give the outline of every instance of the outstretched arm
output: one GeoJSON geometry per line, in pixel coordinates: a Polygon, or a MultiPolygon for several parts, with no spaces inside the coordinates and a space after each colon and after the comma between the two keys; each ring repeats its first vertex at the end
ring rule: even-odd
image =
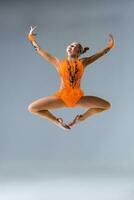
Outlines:
{"type": "Polygon", "coordinates": [[[50,63],[53,64],[57,69],[59,66],[59,64],[60,60],[56,57],[51,55],[39,46],[35,39],[35,36],[38,35],[32,32],[34,31],[36,27],[32,28],[32,25],[30,31],[28,35],[28,39],[31,43],[35,49],[38,53],[40,55],[46,60],[50,63]]]}
{"type": "Polygon", "coordinates": [[[112,35],[110,33],[109,38],[109,40],[108,47],[105,48],[99,52],[89,57],[82,58],[81,60],[84,66],[85,67],[95,61],[99,58],[107,53],[115,46],[115,42],[112,35]]]}

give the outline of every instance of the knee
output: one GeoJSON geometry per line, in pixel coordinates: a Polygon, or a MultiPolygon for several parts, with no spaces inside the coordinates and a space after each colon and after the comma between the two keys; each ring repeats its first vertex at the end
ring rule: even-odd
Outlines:
{"type": "Polygon", "coordinates": [[[104,107],[105,111],[106,110],[110,109],[112,105],[110,105],[112,104],[107,101],[104,107]]]}
{"type": "Polygon", "coordinates": [[[28,107],[28,111],[32,113],[34,113],[38,111],[39,111],[34,105],[30,104],[28,107]]]}

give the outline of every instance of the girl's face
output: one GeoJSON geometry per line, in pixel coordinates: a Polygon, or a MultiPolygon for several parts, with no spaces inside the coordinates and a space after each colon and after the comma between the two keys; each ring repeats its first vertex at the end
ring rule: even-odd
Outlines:
{"type": "Polygon", "coordinates": [[[79,57],[81,53],[81,49],[80,45],[74,42],[75,43],[72,43],[68,46],[66,50],[68,55],[68,56],[72,57],[72,58],[76,56],[79,57]]]}

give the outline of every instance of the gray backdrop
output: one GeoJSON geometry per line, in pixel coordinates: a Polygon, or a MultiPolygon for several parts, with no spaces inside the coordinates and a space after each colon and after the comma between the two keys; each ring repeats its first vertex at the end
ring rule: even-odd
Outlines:
{"type": "MultiPolygon", "coordinates": [[[[107,0],[73,1],[55,1],[50,0],[48,1],[20,1],[0,2],[0,22],[1,28],[0,32],[1,58],[0,73],[1,109],[0,120],[1,124],[0,129],[0,161],[25,160],[65,160],[86,160],[99,163],[104,162],[108,164],[120,162],[128,165],[133,164],[134,145],[133,108],[134,97],[133,90],[134,79],[133,78],[134,69],[133,62],[133,50],[134,42],[133,38],[134,30],[133,22],[134,14],[133,9],[134,5],[134,1],[130,0],[123,0],[111,1],[107,0]],[[90,56],[108,45],[108,34],[112,33],[116,41],[116,48],[95,62],[86,69],[81,85],[84,90],[86,95],[94,95],[110,101],[112,105],[111,109],[90,118],[78,125],[73,127],[71,131],[64,131],[47,120],[31,114],[27,109],[29,104],[35,100],[45,96],[49,96],[59,89],[59,77],[54,67],[37,54],[27,39],[27,35],[30,29],[30,25],[34,26],[37,25],[37,40],[40,46],[52,54],[60,58],[65,58],[66,54],[65,48],[70,42],[77,41],[85,46],[89,46],[90,50],[84,56],[90,56]]],[[[72,119],[78,113],[86,111],[82,109],[66,109],[54,110],[55,115],[64,118],[66,122],[72,119]]]]}

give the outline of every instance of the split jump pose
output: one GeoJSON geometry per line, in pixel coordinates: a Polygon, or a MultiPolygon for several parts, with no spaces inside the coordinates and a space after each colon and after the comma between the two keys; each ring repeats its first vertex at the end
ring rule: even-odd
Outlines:
{"type": "Polygon", "coordinates": [[[35,36],[38,35],[34,33],[35,27],[31,27],[30,31],[28,35],[28,39],[38,53],[40,55],[46,60],[54,66],[58,73],[60,77],[61,82],[60,86],[59,91],[55,92],[52,96],[43,97],[31,103],[28,107],[28,111],[34,114],[49,120],[58,126],[66,130],[71,128],[74,124],[81,122],[95,114],[109,109],[112,106],[109,102],[99,97],[93,96],[85,96],[83,91],[80,87],[80,82],[84,72],[85,68],[99,58],[107,53],[111,49],[115,46],[115,42],[111,34],[109,34],[109,39],[108,46],[95,54],[91,56],[82,58],[78,58],[90,48],[86,47],[83,48],[80,43],[74,42],[67,46],[66,50],[67,54],[66,59],[60,59],[50,54],[44,50],[37,44],[35,36]],[[61,108],[64,107],[72,108],[76,107],[87,108],[87,111],[82,114],[78,115],[71,121],[67,125],[62,118],[58,118],[52,114],[49,110],[61,108]]]}

